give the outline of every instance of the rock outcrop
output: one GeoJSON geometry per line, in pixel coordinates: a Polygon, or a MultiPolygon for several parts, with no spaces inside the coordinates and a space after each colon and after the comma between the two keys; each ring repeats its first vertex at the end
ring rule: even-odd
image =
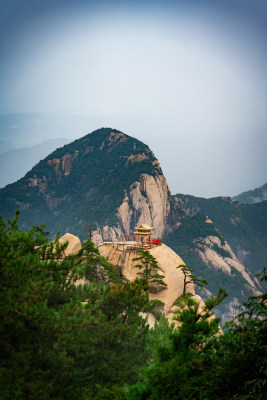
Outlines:
{"type": "MultiPolygon", "coordinates": [[[[150,300],[157,299],[164,303],[164,309],[162,310],[171,322],[174,315],[175,309],[174,303],[178,297],[183,294],[184,276],[181,270],[177,268],[177,267],[185,262],[171,249],[163,244],[149,249],[150,254],[157,260],[160,274],[164,276],[164,282],[168,285],[165,287],[162,286],[156,293],[149,293],[150,300]]],[[[138,275],[139,269],[135,268],[135,266],[139,261],[133,261],[134,258],[138,257],[138,250],[133,248],[133,242],[122,242],[118,243],[104,242],[99,247],[100,254],[104,257],[120,271],[121,276],[125,279],[132,281],[135,280],[138,275]]],[[[78,237],[68,233],[59,239],[59,243],[62,244],[68,242],[68,246],[64,253],[66,257],[71,254],[76,254],[81,248],[81,243],[78,237]]],[[[198,301],[202,301],[199,296],[195,295],[194,285],[191,283],[187,285],[186,292],[192,293],[198,301]]],[[[154,318],[151,314],[147,320],[151,326],[154,322],[154,318]]],[[[86,283],[85,279],[82,279],[76,282],[76,285],[86,283]]]]}
{"type": "MultiPolygon", "coordinates": [[[[149,250],[150,254],[157,260],[160,274],[164,275],[164,282],[168,285],[157,293],[150,293],[150,299],[157,299],[161,301],[165,304],[164,309],[165,314],[168,315],[176,300],[183,292],[183,280],[184,276],[181,270],[176,268],[180,265],[184,264],[183,260],[172,250],[166,245],[162,244],[161,246],[154,247],[149,250]]],[[[138,256],[137,250],[131,249],[130,244],[127,249],[127,243],[117,245],[110,243],[103,243],[99,248],[100,254],[106,258],[110,262],[119,269],[123,277],[131,281],[135,279],[139,270],[133,267],[139,262],[132,260],[138,256]]],[[[189,284],[187,287],[187,292],[195,293],[193,284],[189,284]]]]}
{"type": "Polygon", "coordinates": [[[235,273],[235,270],[241,273],[243,277],[247,282],[251,289],[251,292],[255,295],[260,294],[256,287],[255,283],[252,279],[245,267],[235,255],[228,243],[225,240],[223,244],[218,236],[209,236],[201,241],[197,240],[197,247],[194,247],[194,252],[197,257],[209,268],[216,270],[221,270],[227,275],[231,275],[235,273]]]}
{"type": "Polygon", "coordinates": [[[103,243],[101,242],[108,241],[112,241],[116,242],[121,239],[122,239],[124,235],[124,231],[120,224],[115,225],[117,226],[113,226],[105,225],[101,228],[100,227],[96,227],[98,228],[92,232],[92,241],[96,244],[103,243]]]}
{"type": "Polygon", "coordinates": [[[128,235],[130,235],[130,228],[134,228],[134,224],[138,225],[146,223],[154,227],[155,236],[160,237],[162,236],[165,230],[168,216],[170,211],[170,192],[165,177],[162,175],[157,174],[153,176],[146,174],[141,174],[139,181],[132,183],[128,191],[125,191],[125,196],[122,203],[118,209],[118,214],[125,232],[128,235]]]}
{"type": "MultiPolygon", "coordinates": [[[[67,241],[68,243],[66,250],[64,251],[64,255],[65,257],[72,254],[77,254],[81,248],[81,244],[80,239],[76,236],[69,233],[67,233],[59,239],[59,244],[65,244],[67,241]]],[[[85,284],[86,280],[87,279],[84,278],[77,280],[75,283],[76,286],[85,284]]]]}
{"type": "MultiPolygon", "coordinates": [[[[231,279],[236,280],[235,290],[232,289],[229,297],[227,297],[222,306],[216,308],[216,315],[221,318],[223,324],[232,319],[240,312],[240,307],[242,303],[238,298],[240,291],[240,287],[249,295],[257,296],[262,293],[258,290],[259,284],[256,278],[251,275],[248,270],[236,256],[227,242],[216,236],[207,236],[207,237],[195,240],[191,248],[191,251],[201,264],[206,266],[215,277],[219,272],[225,277],[220,284],[224,288],[228,278],[228,283],[231,279]]],[[[212,294],[206,288],[207,294],[205,297],[210,297],[212,294]]]]}
{"type": "MultiPolygon", "coordinates": [[[[162,237],[166,229],[168,218],[170,211],[170,200],[171,196],[165,177],[162,175],[157,173],[153,176],[148,174],[141,174],[138,180],[132,183],[129,188],[124,190],[124,197],[122,203],[117,209],[117,215],[119,222],[114,226],[106,225],[101,228],[99,226],[93,233],[93,241],[97,243],[103,241],[112,241],[121,240],[123,235],[132,235],[136,225],[140,225],[146,223],[154,228],[154,236],[158,237],[162,237]]],[[[131,162],[134,162],[135,158],[130,158],[131,162]]],[[[138,161],[144,159],[141,157],[138,161]]]]}
{"type": "Polygon", "coordinates": [[[68,245],[65,251],[64,250],[64,255],[67,256],[71,254],[75,254],[78,253],[81,248],[81,244],[80,239],[76,236],[69,233],[64,234],[59,240],[59,244],[64,244],[68,241],[68,245]]]}
{"type": "Polygon", "coordinates": [[[74,160],[78,157],[79,151],[75,150],[72,154],[67,153],[61,158],[54,158],[47,161],[47,164],[53,167],[57,177],[59,180],[62,176],[66,176],[69,175],[72,169],[72,165],[74,160]]]}

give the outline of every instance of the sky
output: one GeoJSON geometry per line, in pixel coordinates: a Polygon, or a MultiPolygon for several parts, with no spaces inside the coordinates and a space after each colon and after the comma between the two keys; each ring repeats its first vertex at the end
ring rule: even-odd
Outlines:
{"type": "Polygon", "coordinates": [[[137,0],[133,1],[121,0],[0,0],[0,153],[13,149],[35,145],[49,139],[65,137],[73,140],[101,127],[112,127],[147,143],[158,159],[172,193],[182,193],[205,197],[224,195],[233,196],[267,183],[267,79],[267,0],[137,0]]]}

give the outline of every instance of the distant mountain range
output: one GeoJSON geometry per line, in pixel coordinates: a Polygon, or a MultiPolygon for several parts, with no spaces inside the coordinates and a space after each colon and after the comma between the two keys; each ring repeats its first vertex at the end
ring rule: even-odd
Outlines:
{"type": "Polygon", "coordinates": [[[0,187],[3,187],[7,185],[16,181],[21,178],[36,164],[57,148],[69,143],[69,140],[65,138],[60,138],[56,139],[47,140],[40,144],[31,147],[27,147],[19,149],[14,149],[0,154],[0,168],[1,172],[0,177],[0,187]]]}
{"type": "Polygon", "coordinates": [[[267,200],[267,183],[262,186],[253,190],[247,191],[240,194],[234,197],[233,196],[233,200],[237,201],[244,204],[253,204],[261,202],[267,200]]]}
{"type": "Polygon", "coordinates": [[[0,190],[0,212],[4,218],[12,217],[17,209],[22,210],[19,221],[21,229],[29,229],[32,225],[45,224],[53,237],[59,230],[61,234],[68,232],[79,236],[81,240],[87,238],[91,229],[93,241],[104,240],[116,240],[124,235],[133,235],[135,225],[146,223],[154,227],[155,236],[163,238],[164,242],[179,254],[184,261],[194,268],[197,275],[208,280],[209,284],[202,296],[215,293],[220,286],[224,287],[230,294],[218,311],[224,320],[233,317],[238,310],[238,305],[250,295],[262,289],[254,275],[262,270],[266,264],[267,254],[267,201],[250,205],[240,204],[227,197],[221,197],[206,199],[178,194],[172,197],[158,161],[148,146],[136,139],[114,129],[102,128],[54,151],[34,166],[24,177],[0,190]]]}

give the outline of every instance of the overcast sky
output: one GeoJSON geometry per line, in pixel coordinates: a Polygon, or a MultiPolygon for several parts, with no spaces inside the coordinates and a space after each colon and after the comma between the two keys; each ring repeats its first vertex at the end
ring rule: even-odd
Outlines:
{"type": "Polygon", "coordinates": [[[172,192],[207,197],[236,194],[262,185],[267,182],[267,79],[267,0],[198,0],[194,1],[146,0],[139,1],[99,0],[0,0],[0,152],[15,148],[34,145],[50,138],[66,137],[72,140],[103,126],[113,127],[137,138],[148,144],[159,160],[172,192]]]}

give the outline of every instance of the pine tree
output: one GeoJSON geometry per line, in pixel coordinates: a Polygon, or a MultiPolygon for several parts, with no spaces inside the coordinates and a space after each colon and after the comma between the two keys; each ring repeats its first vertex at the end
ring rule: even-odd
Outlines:
{"type": "Polygon", "coordinates": [[[149,289],[153,291],[157,291],[156,285],[167,286],[163,279],[164,279],[164,275],[159,274],[158,272],[159,268],[157,260],[148,252],[150,251],[140,249],[138,252],[138,257],[133,258],[133,261],[139,261],[142,263],[140,264],[136,264],[134,267],[139,269],[138,275],[140,275],[147,283],[148,284],[147,289],[149,289]]]}
{"type": "Polygon", "coordinates": [[[193,269],[186,265],[179,265],[177,268],[181,269],[182,273],[183,271],[184,277],[183,292],[182,296],[185,296],[186,294],[186,288],[188,284],[193,283],[197,285],[197,286],[201,288],[207,285],[207,281],[205,279],[201,279],[191,273],[196,271],[193,270],[193,269]]]}
{"type": "MultiPolygon", "coordinates": [[[[192,296],[188,295],[179,297],[179,307],[175,317],[179,323],[178,328],[168,330],[165,323],[162,330],[163,335],[157,330],[155,334],[159,341],[154,343],[154,349],[148,365],[143,368],[138,384],[128,387],[126,393],[127,400],[223,400],[266,400],[267,372],[267,346],[266,342],[267,332],[267,301],[266,288],[263,294],[251,297],[242,305],[243,309],[234,320],[227,324],[227,329],[222,335],[219,330],[219,319],[212,317],[211,311],[228,295],[222,288],[216,296],[207,300],[204,308],[199,306],[192,296]]],[[[266,270],[264,270],[261,281],[266,283],[267,279],[266,270]]]]}
{"type": "Polygon", "coordinates": [[[211,368],[213,364],[212,358],[206,357],[206,354],[210,355],[214,336],[219,332],[219,319],[212,316],[211,310],[222,301],[226,295],[225,290],[220,290],[216,297],[207,301],[204,308],[200,308],[198,303],[190,296],[183,297],[185,307],[177,312],[176,317],[179,324],[177,329],[169,328],[168,340],[155,343],[154,358],[150,362],[143,370],[139,384],[127,388],[127,399],[132,400],[156,400],[160,399],[165,400],[203,400],[205,399],[210,400],[214,398],[209,396],[209,382],[203,379],[203,370],[211,368]]]}
{"type": "Polygon", "coordinates": [[[148,301],[143,281],[139,279],[132,283],[120,281],[108,264],[101,258],[91,243],[87,242],[78,254],[64,257],[63,253],[68,243],[61,245],[57,237],[52,241],[48,240],[47,235],[43,228],[34,226],[27,232],[20,231],[17,223],[18,213],[15,219],[6,224],[0,217],[0,350],[1,354],[0,375],[0,391],[2,400],[13,399],[19,400],[26,399],[124,399],[122,388],[123,383],[134,383],[137,377],[138,369],[147,359],[146,344],[148,329],[146,321],[141,315],[154,307],[154,303],[148,301]],[[90,272],[97,264],[97,279],[93,277],[83,286],[74,284],[90,272]]]}
{"type": "Polygon", "coordinates": [[[84,255],[87,261],[86,276],[87,280],[91,281],[95,280],[98,281],[102,281],[107,284],[122,282],[120,276],[113,265],[107,261],[104,257],[101,256],[99,251],[94,245],[90,238],[89,238],[84,241],[82,246],[84,255]]]}
{"type": "Polygon", "coordinates": [[[267,298],[266,285],[267,279],[266,268],[260,275],[264,293],[257,296],[251,296],[242,306],[242,311],[238,314],[234,320],[226,324],[227,329],[224,335],[215,340],[216,348],[214,359],[215,366],[212,377],[214,392],[217,399],[225,399],[232,398],[238,400],[265,400],[267,391],[267,298]]]}

